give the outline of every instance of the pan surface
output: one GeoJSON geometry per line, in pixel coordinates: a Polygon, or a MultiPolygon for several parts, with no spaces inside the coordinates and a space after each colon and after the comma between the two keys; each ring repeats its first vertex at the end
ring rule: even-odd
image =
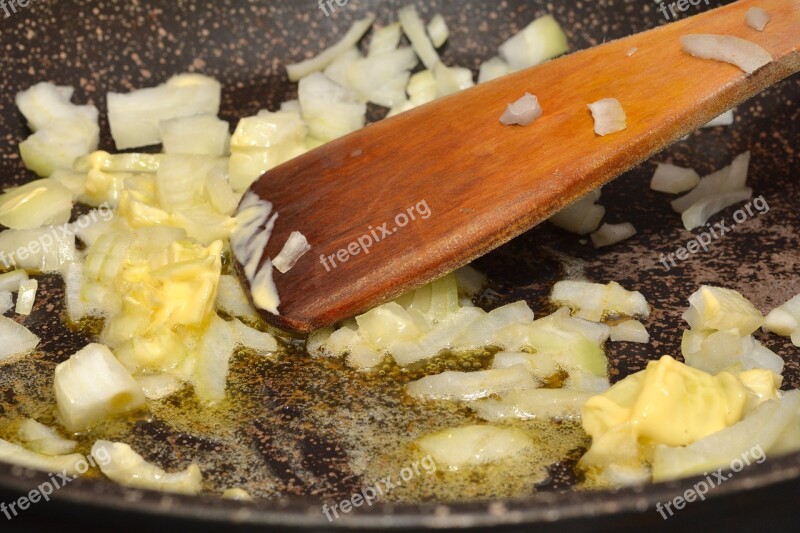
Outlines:
{"type": "MultiPolygon", "coordinates": [[[[123,488],[90,474],[59,491],[52,502],[33,506],[30,516],[62,513],[77,520],[118,519],[135,514],[142,520],[238,524],[242,528],[322,527],[331,525],[321,509],[322,502],[339,502],[405,465],[402,442],[433,429],[476,420],[467,408],[411,404],[403,398],[402,385],[416,376],[388,366],[372,376],[357,373],[336,362],[310,359],[296,342],[289,341],[286,354],[275,360],[241,354],[233,360],[230,401],[215,409],[201,409],[189,392],[160,402],[134,418],[107,423],[81,441],[81,452],[98,436],[126,442],[169,471],[197,462],[203,471],[209,495],[188,498],[123,488]],[[259,498],[252,502],[225,501],[211,495],[228,487],[243,487],[259,498]]],[[[545,299],[554,282],[576,273],[599,282],[615,281],[643,293],[654,310],[646,324],[651,336],[650,344],[608,343],[611,381],[644,368],[647,361],[668,354],[679,357],[683,312],[690,294],[704,283],[739,289],[764,313],[800,291],[800,184],[798,178],[800,77],[794,76],[737,108],[734,126],[700,130],[653,159],[695,168],[702,176],[723,166],[744,150],[753,151],[749,183],[770,209],[743,222],[709,248],[665,270],[660,259],[692,239],[668,204],[671,197],[649,190],[653,162],[638,166],[603,189],[606,222],[632,222],[639,233],[628,241],[597,251],[580,238],[544,224],[474,263],[490,279],[490,289],[479,302],[488,308],[524,298],[538,315],[550,310],[545,299]]],[[[18,157],[18,143],[30,133],[14,104],[15,93],[44,80],[77,87],[74,102],[93,102],[101,111],[101,148],[113,149],[105,116],[105,93],[157,85],[180,71],[202,72],[223,82],[222,117],[231,123],[294,97],[296,88],[286,80],[284,63],[307,57],[334,42],[354,20],[372,11],[384,23],[406,2],[349,0],[328,18],[313,1],[271,2],[49,2],[38,0],[0,17],[3,74],[0,98],[0,179],[5,187],[33,179],[18,157]]],[[[342,527],[458,527],[567,521],[585,525],[616,516],[626,525],[660,524],[662,520],[653,507],[685,491],[696,479],[614,491],[576,491],[572,467],[586,441],[574,425],[559,428],[539,427],[554,459],[548,473],[488,471],[484,477],[461,479],[457,490],[443,490],[434,477],[396,490],[378,503],[342,516],[333,524],[342,527]]],[[[473,67],[496,54],[497,45],[537,16],[552,12],[568,34],[571,52],[666,23],[654,2],[635,0],[458,2],[416,2],[424,19],[442,12],[452,32],[442,54],[446,64],[473,67]]],[[[86,343],[88,335],[63,326],[63,289],[59,277],[43,275],[34,313],[20,321],[43,339],[36,353],[16,364],[0,366],[0,436],[6,439],[10,421],[25,415],[53,422],[52,368],[86,343]]],[[[739,473],[673,521],[694,519],[713,509],[735,509],[740,500],[800,489],[800,455],[793,453],[739,473]]],[[[0,463],[1,502],[28,491],[47,477],[0,463]]],[[[784,388],[800,387],[798,352],[785,338],[757,333],[758,339],[785,359],[784,388]]],[[[442,368],[456,368],[466,363],[446,359],[435,363],[442,368]]],[[[737,206],[716,215],[711,221],[729,220],[737,206]]],[[[685,15],[727,2],[692,7],[685,15]]],[[[133,527],[118,520],[116,530],[133,527]]],[[[487,357],[478,355],[472,363],[480,365],[487,357]]]]}

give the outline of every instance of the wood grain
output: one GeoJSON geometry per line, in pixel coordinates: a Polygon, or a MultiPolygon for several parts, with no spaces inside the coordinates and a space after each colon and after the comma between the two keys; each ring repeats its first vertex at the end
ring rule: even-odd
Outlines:
{"type": "Polygon", "coordinates": [[[279,216],[264,256],[275,257],[292,230],[303,232],[312,247],[288,273],[273,275],[281,298],[280,317],[264,312],[265,320],[288,331],[306,332],[356,314],[462,266],[538,224],[565,205],[600,186],[723,112],[800,69],[800,0],[742,0],[736,3],[574,54],[466,90],[354,132],[267,172],[250,189],[274,204],[279,216]],[[772,54],[776,61],[748,76],[732,65],[694,58],[681,51],[679,36],[692,33],[729,34],[756,42],[772,54]],[[627,130],[603,137],[596,137],[587,104],[606,97],[618,98],[627,113],[627,130]],[[527,92],[537,95],[545,114],[529,127],[505,127],[498,120],[506,106],[527,92]],[[386,222],[390,234],[355,256],[326,269],[319,256],[334,256],[364,235],[381,235],[377,229],[386,222]],[[759,33],[744,24],[745,13],[750,6],[760,6],[773,16],[765,31],[759,33]],[[431,212],[399,228],[395,217],[421,202],[425,203],[431,212]]]}

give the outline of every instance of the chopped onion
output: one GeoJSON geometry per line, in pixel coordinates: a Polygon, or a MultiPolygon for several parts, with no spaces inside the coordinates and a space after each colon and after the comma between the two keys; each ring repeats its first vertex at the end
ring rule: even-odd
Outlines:
{"type": "Polygon", "coordinates": [[[604,98],[588,105],[593,117],[595,134],[602,136],[624,130],[627,128],[625,112],[620,102],[614,98],[604,98]]]}
{"type": "Polygon", "coordinates": [[[536,388],[539,384],[521,365],[504,368],[467,372],[446,371],[439,374],[426,376],[406,385],[406,391],[410,396],[420,399],[463,400],[469,401],[514,390],[536,388]]]}
{"type": "Polygon", "coordinates": [[[0,289],[0,314],[4,314],[11,309],[14,305],[12,302],[12,293],[9,291],[0,289]]]}
{"type": "Polygon", "coordinates": [[[581,409],[591,393],[564,389],[532,389],[510,392],[498,400],[494,399],[485,399],[469,404],[480,418],[489,421],[504,421],[516,419],[580,419],[581,409]]]}
{"type": "Polygon", "coordinates": [[[126,486],[168,492],[191,494],[197,494],[202,488],[202,475],[199,468],[196,464],[192,464],[184,471],[172,473],[168,473],[159,467],[147,462],[128,445],[123,443],[99,440],[92,446],[92,455],[97,458],[100,469],[108,478],[117,483],[126,486]],[[105,456],[107,461],[99,460],[105,456]]]}
{"type": "Polygon", "coordinates": [[[676,194],[690,190],[697,186],[700,180],[700,176],[694,169],[688,168],[684,168],[669,164],[662,163],[658,163],[656,170],[651,180],[650,188],[656,191],[676,194]]]}
{"type": "Polygon", "coordinates": [[[558,227],[567,231],[581,235],[586,235],[598,228],[605,213],[605,207],[595,203],[600,198],[600,190],[598,189],[589,193],[582,198],[563,208],[558,212],[550,217],[549,221],[558,227]]]}
{"type": "Polygon", "coordinates": [[[499,49],[499,54],[502,59],[507,62],[512,70],[518,70],[530,67],[544,62],[567,52],[569,47],[566,36],[557,21],[550,15],[546,15],[533,21],[521,31],[504,42],[499,49]]]}
{"type": "Polygon", "coordinates": [[[525,126],[530,124],[542,115],[543,111],[538,101],[537,97],[526,92],[525,95],[520,98],[513,103],[508,105],[506,109],[500,118],[500,122],[504,125],[520,125],[525,126]]]}
{"type": "Polygon", "coordinates": [[[502,351],[495,354],[492,365],[493,369],[503,369],[520,365],[524,367],[533,377],[542,382],[544,382],[558,373],[561,368],[555,358],[551,354],[502,351]]]}
{"type": "Polygon", "coordinates": [[[763,31],[770,20],[770,16],[764,9],[757,7],[750,7],[746,13],[745,20],[748,26],[758,31],[763,31]]]}
{"type": "Polygon", "coordinates": [[[230,136],[228,123],[211,114],[200,114],[186,117],[179,117],[159,122],[159,131],[163,144],[164,152],[168,154],[187,154],[213,156],[224,156],[230,144],[230,136]]]}
{"type": "Polygon", "coordinates": [[[51,428],[32,419],[27,418],[20,426],[17,432],[18,437],[25,445],[30,450],[50,456],[56,456],[69,454],[74,452],[77,442],[75,441],[63,438],[58,432],[51,428]]]}
{"type": "Polygon", "coordinates": [[[12,464],[45,472],[59,473],[60,472],[70,476],[78,475],[77,464],[86,460],[82,454],[73,454],[56,456],[52,456],[39,453],[26,449],[16,444],[0,439],[0,460],[12,464]]]}
{"type": "Polygon", "coordinates": [[[534,446],[532,439],[520,429],[482,425],[470,425],[440,431],[423,437],[416,442],[423,453],[429,454],[437,465],[445,466],[450,470],[457,470],[467,467],[497,462],[506,459],[513,459],[534,446]]]}
{"type": "Polygon", "coordinates": [[[626,320],[616,325],[611,328],[610,340],[613,342],[621,341],[641,343],[649,343],[649,334],[643,324],[636,320],[626,320]]]}
{"type": "Polygon", "coordinates": [[[15,292],[19,289],[20,283],[29,279],[29,277],[26,271],[22,269],[17,269],[12,271],[0,274],[0,290],[5,291],[15,292]]]}
{"type": "Polygon", "coordinates": [[[368,56],[380,55],[394,50],[398,47],[402,34],[401,24],[396,22],[373,31],[368,50],[368,56]]]}
{"type": "Polygon", "coordinates": [[[630,316],[648,316],[650,311],[647,303],[643,295],[636,291],[628,291],[617,283],[613,281],[605,285],[583,281],[566,280],[555,283],[550,298],[555,304],[564,304],[575,310],[577,317],[592,321],[600,321],[606,313],[615,313],[630,316]]]}
{"type": "Polygon", "coordinates": [[[159,207],[168,210],[192,206],[196,204],[195,198],[204,185],[207,176],[215,166],[216,160],[210,156],[179,154],[167,154],[161,162],[158,168],[155,181],[159,207]]]}
{"type": "Polygon", "coordinates": [[[162,141],[159,125],[161,121],[201,114],[217,115],[219,111],[221,92],[221,84],[214,79],[197,74],[181,74],[171,78],[165,83],[156,87],[141,89],[126,94],[109,92],[107,96],[108,110],[108,118],[113,138],[118,149],[133,148],[157,144],[162,141]]]}
{"type": "Polygon", "coordinates": [[[37,347],[41,339],[25,327],[6,317],[0,317],[0,337],[3,341],[0,345],[0,363],[9,361],[12,358],[29,353],[37,347]]]}
{"type": "Polygon", "coordinates": [[[441,14],[435,14],[427,26],[427,33],[434,47],[439,49],[447,41],[449,34],[448,28],[444,18],[441,14]]]}
{"type": "Polygon", "coordinates": [[[152,174],[156,173],[162,160],[166,156],[163,154],[131,153],[111,154],[105,151],[99,150],[75,160],[73,169],[80,172],[87,172],[93,169],[109,173],[138,173],[152,174]]]}
{"type": "Polygon", "coordinates": [[[420,58],[427,69],[432,70],[439,62],[439,56],[427,35],[425,27],[415,7],[412,3],[398,10],[398,18],[403,30],[414,50],[420,58]]]}
{"type": "Polygon", "coordinates": [[[246,325],[237,319],[232,322],[236,343],[244,347],[255,351],[261,354],[266,354],[274,352],[278,350],[278,344],[274,336],[267,332],[263,332],[250,327],[246,325]]]}
{"type": "Polygon", "coordinates": [[[800,295],[796,295],[778,307],[769,312],[765,320],[764,331],[773,332],[783,336],[791,336],[794,344],[800,347],[800,343],[796,342],[796,335],[800,330],[800,295]]]}
{"type": "Polygon", "coordinates": [[[233,317],[246,318],[254,321],[257,317],[257,313],[250,303],[239,281],[235,276],[227,275],[220,275],[216,301],[216,308],[233,317]]]}
{"type": "Polygon", "coordinates": [[[726,330],[737,329],[742,336],[749,335],[764,324],[764,316],[747,299],[735,290],[719,287],[704,285],[689,297],[689,308],[682,316],[693,330],[726,330]]]}
{"type": "Polygon", "coordinates": [[[629,238],[636,234],[636,230],[631,223],[610,224],[604,223],[599,229],[591,233],[590,237],[594,247],[597,248],[612,245],[629,238]]]}
{"type": "Polygon", "coordinates": [[[99,142],[99,128],[97,124],[82,118],[58,120],[51,122],[19,144],[20,154],[27,168],[44,177],[50,176],[56,169],[70,169],[77,158],[96,150],[99,142]]]}
{"type": "Polygon", "coordinates": [[[729,35],[697,34],[680,36],[681,44],[684,51],[695,57],[725,62],[735,65],[748,74],[769,63],[773,60],[772,55],[759,45],[750,41],[729,35]]]}
{"type": "Polygon", "coordinates": [[[701,127],[706,128],[720,126],[728,126],[734,124],[734,113],[732,109],[727,111],[713,119],[701,127]]]}
{"type": "Polygon", "coordinates": [[[222,498],[226,499],[242,501],[252,501],[253,499],[249,493],[243,489],[239,488],[228,488],[223,491],[222,498]]]}
{"type": "Polygon", "coordinates": [[[704,226],[710,217],[728,207],[737,203],[750,199],[752,196],[752,189],[748,187],[723,193],[717,196],[699,201],[691,206],[682,213],[682,219],[685,229],[690,231],[698,227],[704,226]]]}
{"type": "Polygon", "coordinates": [[[504,60],[496,56],[482,63],[479,70],[478,81],[479,84],[485,82],[501,77],[511,72],[511,68],[504,60]]]}
{"type": "Polygon", "coordinates": [[[411,76],[410,72],[419,62],[412,48],[404,47],[378,55],[369,56],[365,58],[357,57],[343,67],[345,82],[341,84],[357,93],[364,100],[386,107],[392,107],[406,101],[406,87],[411,76]]]}
{"type": "Polygon", "coordinates": [[[38,281],[35,279],[31,279],[20,282],[15,311],[17,314],[24,315],[29,315],[32,311],[38,287],[38,281]]]}
{"type": "Polygon", "coordinates": [[[703,200],[714,197],[720,194],[744,189],[748,173],[751,152],[747,151],[737,156],[731,164],[711,174],[700,179],[696,187],[686,194],[672,201],[671,206],[677,213],[682,213],[695,204],[703,200]]]}
{"type": "Polygon", "coordinates": [[[149,400],[159,400],[169,396],[177,392],[183,387],[183,383],[179,379],[172,375],[167,373],[146,375],[135,377],[141,387],[144,395],[149,400]]]}
{"type": "Polygon", "coordinates": [[[214,315],[208,328],[202,338],[198,351],[195,372],[195,392],[200,399],[206,402],[215,402],[223,400],[225,396],[226,379],[229,371],[229,362],[236,343],[236,337],[231,324],[214,315]]]}
{"type": "Polygon", "coordinates": [[[366,105],[355,92],[340,85],[321,73],[316,72],[300,80],[298,87],[298,97],[302,110],[302,117],[308,125],[310,135],[322,141],[329,141],[347,134],[363,127],[365,122],[366,105]]]}
{"type": "Polygon", "coordinates": [[[99,112],[96,107],[91,105],[77,106],[69,102],[75,90],[71,87],[60,87],[48,82],[41,82],[24,91],[17,93],[15,100],[17,106],[25,117],[31,130],[35,132],[45,127],[50,123],[63,120],[85,121],[97,124],[99,112]]]}
{"type": "Polygon", "coordinates": [[[471,69],[460,67],[448,67],[441,63],[437,63],[433,70],[436,83],[437,97],[446,96],[464,89],[474,86],[471,69]]]}
{"type": "Polygon", "coordinates": [[[66,223],[70,217],[72,206],[72,192],[55,180],[49,179],[41,179],[5,191],[0,197],[0,224],[13,229],[33,229],[48,225],[56,225],[66,223]]]}
{"type": "Polygon", "coordinates": [[[290,81],[297,81],[311,74],[322,70],[340,55],[357,44],[372,25],[374,18],[372,15],[365,18],[355,21],[342,39],[313,58],[298,63],[287,65],[286,69],[289,77],[290,81]]]}
{"type": "Polygon", "coordinates": [[[293,231],[288,238],[280,252],[272,261],[273,266],[281,273],[286,273],[294,266],[299,258],[311,249],[304,235],[297,231],[293,231]]]}

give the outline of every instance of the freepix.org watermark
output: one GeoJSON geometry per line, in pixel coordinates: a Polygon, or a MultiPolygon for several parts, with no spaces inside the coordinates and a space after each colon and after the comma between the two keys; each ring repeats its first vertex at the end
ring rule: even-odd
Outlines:
{"type": "Polygon", "coordinates": [[[699,8],[701,5],[710,6],[710,0],[678,0],[674,1],[666,0],[653,0],[658,5],[658,9],[663,15],[666,20],[674,20],[679,17],[678,13],[686,12],[691,7],[699,8]]]}
{"type": "Polygon", "coordinates": [[[725,219],[712,225],[711,223],[706,224],[707,231],[703,231],[693,239],[689,240],[685,246],[681,246],[674,252],[667,254],[661,253],[658,260],[663,266],[665,271],[669,271],[672,267],[676,267],[678,262],[686,260],[691,255],[696,254],[701,251],[707,252],[711,244],[735,229],[737,224],[741,224],[756,215],[763,215],[769,211],[769,207],[763,195],[755,198],[733,213],[734,223],[729,224],[725,219]]]}
{"type": "Polygon", "coordinates": [[[359,492],[354,494],[349,498],[330,506],[323,504],[322,511],[330,523],[335,519],[340,518],[339,511],[346,514],[350,513],[354,508],[358,508],[365,504],[370,507],[376,499],[388,493],[395,488],[423,473],[430,475],[436,471],[436,464],[431,456],[427,455],[422,459],[402,468],[397,481],[392,481],[392,476],[388,476],[371,486],[365,487],[359,492]]]}
{"type": "Polygon", "coordinates": [[[342,7],[346,6],[349,0],[319,0],[319,7],[326,17],[329,17],[336,10],[336,6],[342,7]]]}
{"type": "Polygon", "coordinates": [[[16,14],[18,8],[24,9],[28,7],[34,0],[0,0],[0,8],[4,13],[4,18],[9,18],[12,14],[16,14]]]}
{"type": "Polygon", "coordinates": [[[682,510],[686,505],[699,499],[703,502],[708,491],[720,485],[737,473],[743,470],[745,466],[751,465],[751,460],[758,464],[763,463],[766,459],[766,455],[760,444],[741,454],[740,458],[734,458],[728,466],[731,472],[724,474],[722,467],[710,474],[703,472],[707,478],[696,483],[682,494],[665,503],[656,503],[656,509],[665,521],[674,514],[673,507],[677,510],[682,510]]]}
{"type": "Polygon", "coordinates": [[[84,229],[101,219],[106,222],[110,221],[115,214],[108,203],[103,203],[97,208],[79,217],[72,223],[66,223],[59,226],[53,226],[49,232],[43,233],[23,246],[9,252],[0,251],[0,262],[5,269],[15,268],[17,260],[24,260],[41,252],[47,253],[51,248],[63,239],[75,235],[79,229],[84,229]]]}
{"type": "Polygon", "coordinates": [[[33,504],[43,501],[49,501],[52,494],[64,487],[88,471],[90,467],[97,467],[98,463],[106,467],[111,461],[111,457],[104,448],[100,447],[93,453],[76,461],[74,467],[75,475],[69,475],[66,469],[59,473],[51,473],[49,479],[19,498],[9,503],[0,502],[0,510],[7,520],[11,520],[21,512],[26,510],[33,504]]]}
{"type": "Polygon", "coordinates": [[[391,222],[385,222],[377,227],[369,226],[367,232],[331,255],[320,254],[320,262],[328,273],[337,268],[339,264],[347,262],[350,258],[363,252],[366,256],[369,252],[369,248],[389,237],[401,229],[420,219],[424,220],[429,218],[432,213],[426,201],[422,200],[414,205],[399,213],[393,219],[394,226],[390,227],[391,222]]]}

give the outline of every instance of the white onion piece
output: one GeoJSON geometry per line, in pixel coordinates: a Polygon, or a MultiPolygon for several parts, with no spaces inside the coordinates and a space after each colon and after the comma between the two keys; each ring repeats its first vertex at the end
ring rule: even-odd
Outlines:
{"type": "Polygon", "coordinates": [[[15,312],[21,315],[30,315],[33,308],[38,287],[38,281],[35,279],[30,279],[21,282],[19,286],[19,290],[17,298],[15,312]]]}
{"type": "Polygon", "coordinates": [[[92,446],[92,455],[99,459],[105,457],[107,461],[97,460],[101,471],[111,480],[125,486],[168,492],[191,494],[196,494],[202,489],[202,476],[199,468],[196,464],[192,464],[184,471],[172,473],[168,473],[159,467],[147,462],[128,445],[123,443],[99,440],[92,446]]]}
{"type": "Polygon", "coordinates": [[[159,206],[164,209],[169,210],[186,207],[190,207],[196,204],[195,198],[202,189],[207,176],[216,165],[215,158],[203,155],[194,155],[173,153],[165,156],[161,162],[156,173],[155,182],[159,206]]]}
{"type": "Polygon", "coordinates": [[[611,328],[610,340],[613,342],[622,341],[640,343],[649,343],[649,334],[643,324],[636,320],[626,320],[616,325],[611,328]]]}
{"type": "Polygon", "coordinates": [[[57,431],[30,418],[24,421],[20,426],[17,432],[18,437],[25,445],[29,449],[36,452],[51,456],[56,456],[69,454],[74,452],[77,442],[75,441],[63,438],[57,431]]]}
{"type": "Polygon", "coordinates": [[[0,317],[0,339],[2,339],[2,343],[0,343],[0,362],[4,362],[14,357],[29,353],[34,350],[40,341],[40,338],[23,326],[8,318],[4,317],[0,317]]]}
{"type": "Polygon", "coordinates": [[[4,314],[11,309],[14,305],[12,302],[12,292],[5,290],[0,290],[0,314],[4,314]]]}
{"type": "Polygon", "coordinates": [[[233,317],[246,318],[252,320],[257,319],[257,313],[250,303],[238,278],[230,275],[220,275],[216,301],[216,308],[233,317]]]}
{"type": "Polygon", "coordinates": [[[0,274],[0,290],[13,292],[18,291],[20,283],[29,279],[29,277],[26,271],[22,269],[17,269],[12,271],[0,274]]]}
{"type": "Polygon", "coordinates": [[[125,367],[121,365],[106,346],[99,344],[89,344],[56,367],[54,385],[57,407],[65,426],[72,431],[83,430],[111,416],[130,412],[142,406],[145,400],[141,388],[125,367]]]}
{"type": "Polygon", "coordinates": [[[433,70],[436,84],[437,97],[446,96],[464,89],[472,87],[474,83],[471,70],[467,68],[459,67],[447,67],[441,62],[436,64],[433,70]]]}
{"type": "Polygon", "coordinates": [[[369,45],[367,55],[370,56],[380,55],[397,49],[402,35],[402,29],[399,23],[393,23],[373,31],[369,45]]]}
{"type": "Polygon", "coordinates": [[[680,36],[681,44],[684,51],[695,57],[725,62],[735,65],[748,74],[769,63],[773,60],[772,55],[759,45],[750,41],[736,37],[727,35],[698,34],[680,36]]]}
{"type": "Polygon", "coordinates": [[[237,319],[234,319],[232,323],[236,342],[237,344],[261,354],[266,354],[274,352],[278,349],[278,344],[274,336],[267,332],[263,332],[246,325],[237,319]]]}
{"type": "Polygon", "coordinates": [[[299,258],[311,249],[304,235],[297,231],[293,231],[288,238],[280,252],[272,261],[273,265],[279,272],[284,273],[288,272],[296,263],[299,258]]]}
{"type": "Polygon", "coordinates": [[[466,295],[471,296],[477,295],[488,283],[486,276],[470,265],[467,265],[458,269],[453,273],[456,279],[459,290],[463,291],[466,295]]]}
{"type": "Polygon", "coordinates": [[[415,7],[412,3],[398,10],[398,19],[406,36],[414,50],[420,58],[427,69],[433,69],[439,62],[439,56],[429,38],[424,25],[415,7]]]}
{"type": "Polygon", "coordinates": [[[700,201],[727,192],[744,189],[748,174],[750,158],[750,151],[737,155],[731,164],[711,174],[700,179],[698,185],[687,194],[672,201],[671,206],[677,213],[682,213],[690,207],[700,201]]]}
{"type": "Polygon", "coordinates": [[[612,224],[604,223],[599,229],[591,233],[590,237],[594,247],[598,248],[615,244],[631,237],[638,232],[631,223],[612,224]]]}
{"type": "Polygon", "coordinates": [[[592,394],[587,392],[564,389],[530,389],[519,391],[512,391],[498,400],[494,399],[485,399],[474,402],[469,405],[479,417],[488,421],[501,421],[513,419],[579,419],[583,405],[592,394]]]}
{"type": "Polygon", "coordinates": [[[617,283],[612,281],[605,285],[583,281],[569,280],[558,281],[554,286],[550,296],[551,301],[557,304],[564,304],[575,310],[577,317],[592,321],[598,321],[607,313],[611,312],[631,316],[649,316],[650,309],[643,295],[637,291],[628,291],[617,283]]]}
{"type": "Polygon", "coordinates": [[[682,317],[690,326],[694,330],[728,330],[737,329],[741,335],[749,335],[764,324],[764,318],[761,312],[741,294],[735,290],[713,286],[703,285],[689,297],[689,309],[683,313],[682,317]]]}
{"type": "Polygon", "coordinates": [[[478,81],[479,84],[485,82],[501,77],[511,72],[511,68],[504,60],[496,56],[482,63],[479,70],[478,81]]]}
{"type": "Polygon", "coordinates": [[[27,168],[44,177],[50,176],[56,169],[67,169],[71,168],[76,159],[91,152],[97,148],[99,141],[99,128],[96,122],[92,122],[80,117],[76,119],[66,119],[53,121],[37,131],[19,144],[20,154],[27,168]]]}
{"type": "Polygon", "coordinates": [[[559,372],[560,368],[559,364],[551,354],[541,353],[534,354],[523,352],[502,351],[495,354],[492,365],[493,369],[502,369],[520,365],[542,383],[559,372]]]}
{"type": "Polygon", "coordinates": [[[249,493],[243,489],[239,488],[228,488],[223,491],[221,498],[225,499],[241,501],[252,501],[253,497],[249,493]]]}
{"type": "Polygon", "coordinates": [[[700,180],[700,176],[694,169],[679,167],[674,165],[663,163],[658,163],[656,170],[651,180],[650,187],[652,190],[674,194],[687,191],[697,186],[700,180]]]}
{"type": "MultiPolygon", "coordinates": [[[[771,311],[767,315],[764,327],[765,331],[772,332],[784,336],[791,336],[800,330],[800,295],[797,295],[792,298],[771,311]]],[[[792,340],[794,344],[795,339],[793,336],[792,340]]]]}
{"type": "Polygon", "coordinates": [[[76,106],[70,102],[75,89],[67,86],[56,86],[49,82],[41,82],[15,95],[15,103],[25,117],[31,130],[35,132],[50,123],[59,120],[83,120],[93,123],[97,123],[99,113],[96,107],[91,105],[76,106]]]}
{"type": "Polygon", "coordinates": [[[184,117],[179,117],[159,122],[159,130],[163,145],[164,152],[168,154],[185,154],[215,156],[224,156],[230,143],[230,137],[229,126],[227,122],[218,118],[213,114],[207,113],[184,117]]]}
{"type": "Polygon", "coordinates": [[[594,123],[594,129],[596,134],[602,136],[621,131],[627,129],[626,116],[621,104],[616,98],[604,98],[588,105],[593,117],[594,123]]]}
{"type": "Polygon", "coordinates": [[[710,217],[728,207],[737,203],[750,199],[752,196],[752,189],[748,187],[741,189],[720,194],[720,195],[702,200],[694,204],[682,213],[682,219],[685,229],[690,231],[695,228],[705,225],[710,217]]]}
{"type": "Polygon", "coordinates": [[[508,105],[506,109],[500,118],[500,122],[504,125],[520,125],[525,126],[530,124],[542,115],[543,111],[538,101],[537,97],[527,92],[523,96],[514,102],[508,105]]]}
{"type": "Polygon", "coordinates": [[[534,446],[532,439],[520,429],[482,425],[470,425],[441,431],[427,435],[418,440],[417,444],[423,453],[429,454],[437,465],[445,466],[450,470],[456,470],[466,467],[492,463],[505,459],[511,459],[521,454],[534,446]]]}
{"type": "Polygon", "coordinates": [[[170,374],[163,373],[147,375],[135,377],[141,387],[144,395],[149,400],[159,400],[169,396],[180,390],[184,384],[176,377],[170,374]]]}
{"type": "Polygon", "coordinates": [[[558,212],[550,217],[548,220],[559,228],[581,235],[585,235],[597,229],[598,228],[605,213],[605,207],[595,203],[600,197],[600,190],[598,189],[589,193],[582,198],[563,208],[558,212]]]}
{"type": "Polygon", "coordinates": [[[298,97],[302,110],[302,117],[308,125],[309,133],[314,137],[322,141],[329,141],[347,134],[363,127],[365,122],[366,104],[357,93],[335,82],[323,74],[316,72],[301,79],[298,85],[298,97]]]}
{"type": "Polygon", "coordinates": [[[326,67],[340,55],[357,44],[358,42],[370,28],[374,20],[374,16],[369,16],[365,18],[355,21],[342,39],[313,58],[298,63],[287,65],[286,68],[290,81],[297,81],[315,72],[321,71],[326,67]]]}
{"type": "Polygon", "coordinates": [[[426,376],[406,385],[406,393],[413,397],[420,399],[461,400],[469,401],[514,390],[536,388],[539,384],[523,365],[505,368],[466,372],[446,371],[439,374],[426,376]]]}
{"type": "Polygon", "coordinates": [[[427,33],[434,47],[439,49],[446,42],[449,36],[449,30],[444,18],[441,14],[435,14],[427,26],[427,33]]]}
{"type": "Polygon", "coordinates": [[[78,463],[86,460],[82,454],[74,454],[55,456],[51,456],[29,450],[17,445],[4,440],[0,439],[0,460],[11,464],[42,471],[57,473],[62,472],[66,475],[74,476],[78,474],[76,467],[78,463]]]}
{"type": "Polygon", "coordinates": [[[758,31],[763,31],[771,18],[769,14],[764,9],[756,7],[750,7],[746,13],[745,20],[748,26],[758,31]]]}
{"type": "Polygon", "coordinates": [[[418,63],[418,59],[412,48],[402,47],[386,53],[365,58],[357,58],[344,67],[344,83],[340,82],[344,86],[353,90],[364,100],[386,107],[392,107],[406,101],[406,88],[411,76],[410,72],[418,63]]]}
{"type": "Polygon", "coordinates": [[[228,374],[230,359],[235,347],[236,338],[231,324],[214,315],[207,330],[200,341],[195,370],[195,392],[200,399],[205,402],[218,402],[225,398],[226,379],[228,374]]]}
{"type": "Polygon", "coordinates": [[[69,222],[72,206],[72,192],[55,180],[49,179],[41,179],[8,190],[0,195],[0,224],[13,229],[33,229],[48,225],[57,225],[69,222]]]}
{"type": "Polygon", "coordinates": [[[549,14],[534,20],[518,33],[507,40],[499,46],[499,55],[510,67],[514,71],[530,67],[544,62],[567,52],[569,47],[566,36],[556,20],[549,14]]]}
{"type": "Polygon", "coordinates": [[[734,124],[734,113],[732,109],[727,111],[713,119],[709,122],[702,126],[702,128],[708,128],[720,126],[728,126],[734,124]]]}

